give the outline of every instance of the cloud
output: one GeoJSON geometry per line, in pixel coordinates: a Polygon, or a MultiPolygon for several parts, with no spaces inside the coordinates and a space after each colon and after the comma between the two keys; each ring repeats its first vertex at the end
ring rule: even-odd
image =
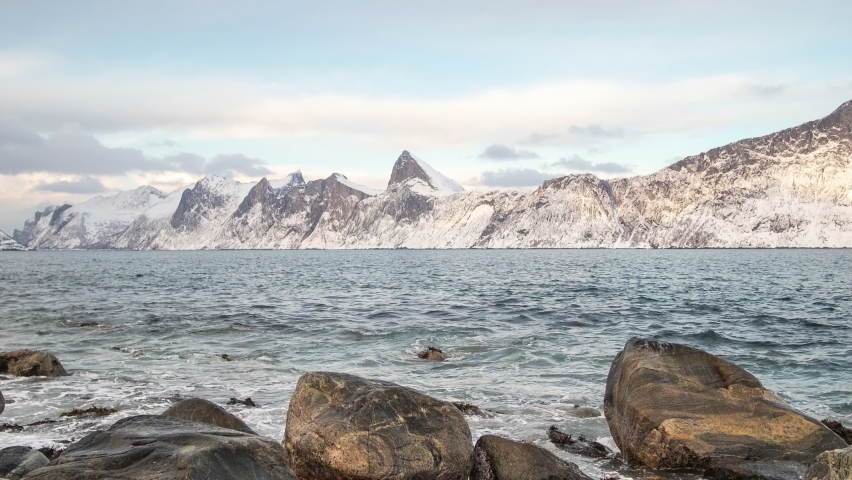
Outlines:
{"type": "Polygon", "coordinates": [[[523,169],[503,169],[495,171],[489,171],[483,172],[479,179],[475,179],[473,183],[491,187],[520,187],[537,186],[545,181],[560,175],[540,171],[533,169],[525,168],[523,169]]]}
{"type": "Polygon", "coordinates": [[[746,89],[747,94],[755,96],[768,98],[775,97],[784,93],[788,88],[788,86],[783,84],[775,85],[756,85],[748,85],[746,89]]]}
{"type": "Polygon", "coordinates": [[[147,142],[146,146],[155,148],[158,147],[180,147],[179,143],[173,140],[169,139],[165,139],[165,140],[158,142],[153,141],[147,142]]]}
{"type": "Polygon", "coordinates": [[[611,174],[622,174],[632,172],[632,168],[626,165],[610,162],[595,163],[576,155],[569,158],[562,158],[558,161],[550,165],[550,167],[560,167],[575,171],[588,172],[597,172],[611,174]]]}
{"type": "Polygon", "coordinates": [[[596,141],[612,139],[620,139],[626,137],[623,129],[619,127],[608,129],[596,124],[592,124],[585,126],[581,126],[573,125],[563,130],[547,134],[537,133],[532,133],[520,142],[523,144],[570,144],[587,143],[591,141],[596,141]]]}
{"type": "Polygon", "coordinates": [[[620,138],[624,137],[624,131],[620,128],[610,129],[606,129],[598,125],[578,126],[574,125],[574,126],[569,127],[568,131],[570,135],[582,137],[593,137],[616,138],[620,138]]]}
{"type": "MultiPolygon", "coordinates": [[[[219,155],[208,160],[196,154],[184,152],[164,157],[149,157],[139,150],[127,148],[111,148],[104,145],[93,136],[84,132],[78,125],[66,124],[59,130],[44,137],[15,117],[0,117],[0,175],[15,175],[23,173],[46,172],[60,174],[87,175],[120,175],[132,172],[185,172],[195,174],[216,174],[231,177],[241,174],[256,177],[271,173],[264,161],[247,157],[241,154],[219,155]]],[[[73,188],[70,184],[57,182],[57,188],[73,188]]],[[[90,182],[78,186],[94,188],[94,184],[90,182]]],[[[53,184],[45,184],[44,191],[59,191],[46,189],[53,184]]]]}
{"type": "Polygon", "coordinates": [[[539,158],[538,154],[531,151],[514,148],[501,144],[493,144],[485,149],[478,157],[482,159],[501,161],[507,161],[523,159],[539,158]]]}
{"type": "Polygon", "coordinates": [[[10,51],[0,51],[0,77],[9,77],[22,74],[31,70],[44,66],[50,62],[50,58],[37,53],[17,51],[10,51]]]}
{"type": "Polygon", "coordinates": [[[93,177],[88,176],[72,181],[63,181],[47,182],[41,183],[35,187],[35,190],[47,192],[60,193],[83,194],[95,194],[104,192],[106,189],[102,183],[97,179],[93,177]]]}

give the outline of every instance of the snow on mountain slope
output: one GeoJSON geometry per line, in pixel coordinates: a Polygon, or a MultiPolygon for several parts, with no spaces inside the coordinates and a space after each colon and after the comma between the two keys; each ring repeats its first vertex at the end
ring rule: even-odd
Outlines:
{"type": "Polygon", "coordinates": [[[394,189],[407,188],[421,195],[438,196],[446,196],[465,191],[462,187],[452,180],[437,171],[422,160],[405,150],[400,156],[393,167],[390,180],[387,189],[394,189]]]}
{"type": "Polygon", "coordinates": [[[130,191],[122,192],[108,197],[98,196],[76,206],[64,205],[59,207],[51,206],[41,212],[37,212],[34,219],[26,221],[23,231],[16,230],[13,235],[17,241],[31,248],[54,249],[67,249],[93,247],[103,242],[108,238],[124,231],[140,214],[166,197],[164,193],[150,186],[144,186],[130,191]]]}
{"type": "Polygon", "coordinates": [[[0,232],[0,251],[11,251],[9,250],[20,251],[27,250],[27,248],[16,241],[13,238],[1,231],[0,232]]]}

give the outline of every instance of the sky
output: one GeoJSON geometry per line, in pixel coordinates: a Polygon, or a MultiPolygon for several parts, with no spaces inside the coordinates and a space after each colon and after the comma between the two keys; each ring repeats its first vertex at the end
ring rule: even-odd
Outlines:
{"type": "Polygon", "coordinates": [[[308,181],[340,173],[361,184],[383,190],[401,150],[409,150],[468,189],[506,188],[530,191],[550,177],[586,172],[607,178],[649,174],[685,157],[744,138],[763,135],[825,116],[852,97],[852,1],[550,1],[256,1],[0,1],[0,230],[11,233],[41,208],[150,185],[169,193],[212,173],[247,181],[279,178],[299,169],[308,181]]]}

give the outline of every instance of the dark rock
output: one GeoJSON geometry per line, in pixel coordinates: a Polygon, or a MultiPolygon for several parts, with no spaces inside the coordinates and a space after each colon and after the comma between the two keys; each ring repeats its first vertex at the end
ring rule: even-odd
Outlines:
{"type": "Polygon", "coordinates": [[[569,410],[567,413],[571,416],[577,418],[585,419],[586,418],[592,418],[601,416],[601,412],[598,410],[591,407],[580,407],[579,405],[575,405],[573,410],[569,410]]]}
{"type": "Polygon", "coordinates": [[[214,403],[200,398],[191,398],[180,402],[174,405],[165,411],[161,416],[187,421],[198,422],[255,435],[257,434],[240,419],[214,403]]]}
{"type": "Polygon", "coordinates": [[[847,480],[852,479],[852,448],[848,448],[824,452],[819,455],[808,470],[805,476],[805,480],[847,480]]]}
{"type": "Polygon", "coordinates": [[[5,399],[0,390],[0,415],[5,409],[5,399]]]}
{"type": "Polygon", "coordinates": [[[289,405],[284,442],[293,469],[301,478],[318,479],[392,479],[396,480],[417,479],[467,479],[472,465],[472,446],[470,430],[461,412],[451,404],[389,382],[366,379],[346,374],[322,372],[304,374],[299,380],[289,405]]]}
{"type": "Polygon", "coordinates": [[[29,377],[30,376],[41,376],[54,377],[67,375],[66,371],[54,355],[44,352],[28,350],[13,351],[0,353],[0,374],[29,377]]]}
{"type": "Polygon", "coordinates": [[[442,350],[432,347],[428,347],[427,350],[422,351],[417,354],[419,358],[428,360],[433,361],[444,361],[445,359],[444,354],[443,356],[442,350]]]}
{"type": "Polygon", "coordinates": [[[800,480],[805,474],[808,468],[799,462],[781,460],[741,461],[734,461],[726,460],[716,465],[712,465],[704,471],[704,477],[715,480],[800,480]]]}
{"type": "Polygon", "coordinates": [[[3,423],[4,424],[0,424],[0,432],[8,432],[17,433],[22,431],[23,427],[17,424],[3,423]]]}
{"type": "Polygon", "coordinates": [[[258,407],[258,405],[249,397],[245,398],[247,399],[242,400],[236,399],[238,398],[231,397],[229,401],[226,403],[229,405],[236,405],[238,404],[243,405],[249,407],[258,407]]]}
{"type": "Polygon", "coordinates": [[[493,435],[484,435],[477,441],[474,451],[474,465],[470,480],[591,480],[588,476],[582,473],[576,465],[559,458],[552,453],[530,442],[519,442],[493,435]]]}
{"type": "Polygon", "coordinates": [[[223,360],[227,361],[231,361],[229,354],[222,354],[221,357],[223,360]]]}
{"type": "Polygon", "coordinates": [[[471,404],[460,402],[451,402],[454,406],[460,410],[463,414],[468,415],[486,416],[485,414],[478,406],[471,404]]]}
{"type": "Polygon", "coordinates": [[[551,426],[548,431],[548,439],[555,445],[561,449],[579,455],[595,458],[605,458],[610,456],[614,453],[608,447],[596,441],[586,439],[584,435],[580,435],[576,438],[569,434],[559,431],[556,426],[551,426]]]}
{"type": "Polygon", "coordinates": [[[787,460],[806,464],[824,451],[844,447],[845,443],[818,421],[802,414],[765,389],[755,377],[736,365],[700,350],[681,345],[632,338],[616,357],[609,372],[604,402],[605,414],[613,437],[628,463],[656,468],[721,468],[721,463],[739,464],[744,460],[787,460]]]}
{"type": "Polygon", "coordinates": [[[297,480],[287,465],[286,452],[274,440],[197,422],[192,422],[156,415],[145,415],[122,419],[106,431],[94,432],[73,444],[47,466],[32,472],[27,476],[27,480],[110,479],[126,479],[199,480],[206,479],[229,480],[247,479],[260,480],[297,480]]]}
{"type": "Polygon", "coordinates": [[[58,448],[54,446],[43,446],[37,450],[44,455],[51,461],[57,458],[67,448],[65,447],[58,448]]]}
{"type": "Polygon", "coordinates": [[[9,480],[18,480],[28,473],[32,471],[45,466],[49,464],[49,459],[39,451],[30,447],[22,446],[14,446],[0,449],[0,477],[9,480]]]}
{"type": "MultiPolygon", "coordinates": [[[[118,412],[119,411],[113,408],[99,407],[94,406],[87,409],[78,409],[76,408],[68,412],[61,413],[59,417],[68,417],[89,416],[102,417],[110,415],[118,412]]],[[[46,420],[42,423],[48,423],[46,420]]]]}
{"type": "MultiPolygon", "coordinates": [[[[852,445],[852,429],[844,427],[840,422],[832,420],[825,419],[821,421],[821,422],[832,431],[843,439],[847,444],[852,445]]],[[[0,408],[0,412],[2,412],[2,408],[0,408]]]]}

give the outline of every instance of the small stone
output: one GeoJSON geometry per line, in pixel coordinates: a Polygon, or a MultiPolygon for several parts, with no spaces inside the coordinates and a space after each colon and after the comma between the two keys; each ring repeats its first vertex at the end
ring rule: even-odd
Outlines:
{"type": "Polygon", "coordinates": [[[54,355],[44,352],[28,350],[13,351],[0,353],[0,374],[28,377],[33,376],[39,376],[54,377],[67,375],[66,371],[58,360],[54,355]]]}
{"type": "Polygon", "coordinates": [[[445,359],[442,350],[430,346],[425,350],[418,353],[417,356],[422,359],[425,359],[431,361],[444,361],[445,359]]]}
{"type": "Polygon", "coordinates": [[[596,441],[586,439],[584,435],[580,435],[575,439],[572,434],[567,434],[558,430],[556,426],[551,426],[548,431],[548,439],[555,445],[561,449],[576,454],[596,458],[605,458],[610,456],[614,453],[608,447],[596,441]]]}
{"type": "Polygon", "coordinates": [[[222,354],[220,358],[226,361],[231,361],[229,354],[222,354]]]}
{"type": "Polygon", "coordinates": [[[236,398],[232,397],[231,397],[229,401],[228,400],[227,405],[238,405],[236,404],[244,405],[248,407],[258,407],[258,405],[249,397],[248,397],[244,400],[240,400],[236,398]]]}

